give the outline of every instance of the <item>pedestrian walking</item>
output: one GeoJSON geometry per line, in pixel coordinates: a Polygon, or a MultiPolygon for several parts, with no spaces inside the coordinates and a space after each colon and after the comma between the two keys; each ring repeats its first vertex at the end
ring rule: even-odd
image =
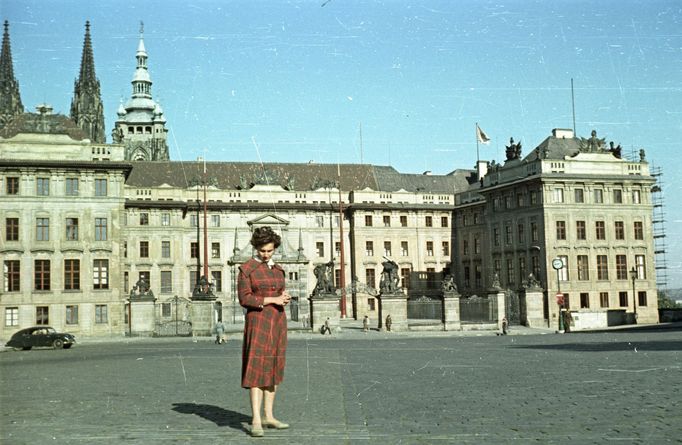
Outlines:
{"type": "Polygon", "coordinates": [[[239,266],[238,289],[239,302],[246,310],[242,356],[242,371],[241,387],[249,389],[252,417],[250,434],[255,437],[263,437],[265,428],[287,429],[289,425],[274,418],[274,402],[278,386],[283,380],[287,342],[287,321],[284,307],[290,302],[291,296],[285,291],[285,271],[272,259],[275,251],[281,243],[281,238],[268,226],[255,229],[251,239],[251,244],[256,250],[256,256],[239,266]],[[261,417],[261,409],[264,404],[264,418],[261,417]]]}
{"type": "Polygon", "coordinates": [[[387,331],[391,331],[392,321],[391,315],[389,313],[386,318],[386,329],[387,331]]]}
{"type": "Polygon", "coordinates": [[[321,334],[324,335],[327,333],[330,333],[328,334],[332,335],[332,333],[330,325],[330,320],[328,316],[327,318],[325,321],[325,322],[321,328],[321,334]]]}
{"type": "Polygon", "coordinates": [[[369,328],[369,319],[367,315],[365,315],[363,319],[363,330],[364,332],[368,332],[369,328]]]}
{"type": "Polygon", "coordinates": [[[221,344],[225,343],[225,328],[224,324],[220,321],[217,322],[215,329],[216,334],[216,338],[215,343],[217,344],[221,344]]]}

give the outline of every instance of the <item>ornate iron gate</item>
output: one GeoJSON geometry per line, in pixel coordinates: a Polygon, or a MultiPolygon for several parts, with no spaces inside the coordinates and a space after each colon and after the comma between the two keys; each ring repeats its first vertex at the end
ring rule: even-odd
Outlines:
{"type": "Polygon", "coordinates": [[[505,292],[505,311],[507,320],[509,325],[520,325],[520,309],[519,296],[518,292],[508,289],[505,292]]]}

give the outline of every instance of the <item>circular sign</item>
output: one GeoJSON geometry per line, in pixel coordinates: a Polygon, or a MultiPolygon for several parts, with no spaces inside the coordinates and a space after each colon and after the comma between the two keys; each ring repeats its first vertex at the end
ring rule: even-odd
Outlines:
{"type": "Polygon", "coordinates": [[[554,258],[552,262],[552,267],[556,270],[562,269],[564,266],[563,261],[559,258],[554,258]]]}

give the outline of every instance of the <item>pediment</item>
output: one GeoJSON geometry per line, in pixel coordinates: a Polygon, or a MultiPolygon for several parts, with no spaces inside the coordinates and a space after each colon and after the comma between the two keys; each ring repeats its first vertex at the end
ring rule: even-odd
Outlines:
{"type": "Polygon", "coordinates": [[[247,223],[250,227],[257,226],[289,226],[289,221],[274,214],[265,214],[253,219],[248,221],[247,223]]]}

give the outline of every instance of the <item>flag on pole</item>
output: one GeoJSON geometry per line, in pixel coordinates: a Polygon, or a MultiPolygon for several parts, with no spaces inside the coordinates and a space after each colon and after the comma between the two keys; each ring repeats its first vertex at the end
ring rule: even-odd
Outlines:
{"type": "Polygon", "coordinates": [[[484,144],[488,144],[490,141],[490,139],[480,127],[476,123],[476,131],[477,141],[484,144]]]}

